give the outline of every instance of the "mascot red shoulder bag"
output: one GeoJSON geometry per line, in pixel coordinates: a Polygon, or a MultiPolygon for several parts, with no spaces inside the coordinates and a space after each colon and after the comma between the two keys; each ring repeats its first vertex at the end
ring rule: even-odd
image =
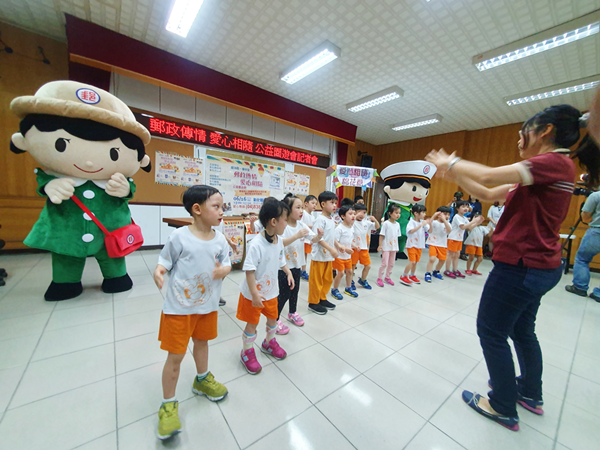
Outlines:
{"type": "Polygon", "coordinates": [[[105,244],[108,256],[111,258],[116,258],[123,257],[131,253],[140,248],[143,243],[143,238],[141,228],[132,220],[131,224],[117,229],[111,232],[109,232],[89,209],[74,195],[70,198],[89,216],[105,235],[105,244]]]}

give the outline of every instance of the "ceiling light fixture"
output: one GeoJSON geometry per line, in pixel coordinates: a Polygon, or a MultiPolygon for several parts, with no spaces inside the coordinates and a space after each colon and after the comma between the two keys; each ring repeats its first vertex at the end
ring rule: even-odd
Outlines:
{"type": "Polygon", "coordinates": [[[383,90],[376,93],[347,104],[346,107],[350,112],[357,112],[395,99],[403,97],[404,91],[396,85],[383,90]]]}
{"type": "Polygon", "coordinates": [[[166,28],[169,31],[179,35],[185,38],[189,31],[202,5],[204,0],[175,0],[166,28]]]}
{"type": "Polygon", "coordinates": [[[568,22],[498,48],[473,57],[472,62],[479,71],[483,71],[542,52],[597,34],[600,30],[600,11],[598,11],[568,22]]]}
{"type": "Polygon", "coordinates": [[[443,117],[438,114],[434,114],[427,116],[418,118],[404,121],[390,126],[395,131],[399,131],[432,124],[442,122],[443,117]]]}
{"type": "Polygon", "coordinates": [[[600,85],[600,75],[594,76],[547,87],[540,89],[505,97],[504,99],[508,106],[512,106],[530,102],[559,96],[575,92],[591,89],[599,85],[600,85]]]}
{"type": "Polygon", "coordinates": [[[281,79],[289,84],[293,84],[303,78],[341,56],[341,49],[328,41],[325,42],[307,54],[297,61],[288,69],[280,74],[281,79]]]}

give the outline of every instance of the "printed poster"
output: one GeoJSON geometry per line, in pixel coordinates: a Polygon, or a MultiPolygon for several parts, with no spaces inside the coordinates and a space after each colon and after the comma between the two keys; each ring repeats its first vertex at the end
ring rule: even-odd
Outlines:
{"type": "Polygon", "coordinates": [[[285,172],[285,193],[291,193],[295,195],[307,196],[309,193],[310,176],[298,173],[290,172],[285,172]]]}
{"type": "Polygon", "coordinates": [[[155,162],[155,183],[176,186],[190,187],[196,185],[203,184],[203,163],[202,159],[184,156],[176,154],[171,154],[157,151],[155,162]]]}
{"type": "Polygon", "coordinates": [[[228,221],[224,221],[224,226],[225,236],[229,242],[233,238],[234,242],[236,242],[236,249],[230,257],[232,264],[240,263],[243,258],[245,244],[244,243],[245,230],[245,226],[243,222],[238,221],[232,222],[228,221]]]}
{"type": "Polygon", "coordinates": [[[376,176],[378,176],[376,169],[353,166],[335,165],[337,166],[330,166],[327,170],[327,176],[333,176],[333,182],[337,188],[345,186],[352,186],[364,189],[372,187],[376,176]]]}
{"type": "Polygon", "coordinates": [[[203,163],[201,159],[194,158],[190,157],[183,156],[181,157],[183,169],[181,175],[181,186],[190,187],[195,185],[199,185],[204,184],[203,179],[203,163]]]}

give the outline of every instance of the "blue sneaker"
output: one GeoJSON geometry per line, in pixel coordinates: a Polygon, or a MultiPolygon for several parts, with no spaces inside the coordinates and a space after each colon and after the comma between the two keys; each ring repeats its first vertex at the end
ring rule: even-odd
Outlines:
{"type": "Polygon", "coordinates": [[[338,289],[333,288],[331,291],[331,295],[337,300],[342,300],[343,298],[342,294],[340,293],[338,289]]]}
{"type": "Polygon", "coordinates": [[[434,277],[440,280],[444,280],[443,275],[441,275],[439,271],[434,271],[432,275],[434,277]]]}
{"type": "Polygon", "coordinates": [[[358,293],[353,289],[351,287],[349,288],[345,288],[344,292],[345,294],[350,296],[354,298],[358,297],[358,293]]]}
{"type": "Polygon", "coordinates": [[[356,290],[356,288],[354,280],[352,280],[351,283],[351,288],[352,290],[356,290]]]}
{"type": "Polygon", "coordinates": [[[309,276],[307,272],[306,271],[302,271],[301,275],[301,279],[306,280],[304,281],[309,281],[309,276]]]}
{"type": "Polygon", "coordinates": [[[358,284],[362,287],[366,289],[371,290],[372,288],[369,284],[367,280],[362,280],[360,277],[358,280],[358,284]]]}
{"type": "Polygon", "coordinates": [[[426,272],[424,277],[424,281],[430,283],[432,282],[432,277],[431,273],[427,272],[426,272]]]}

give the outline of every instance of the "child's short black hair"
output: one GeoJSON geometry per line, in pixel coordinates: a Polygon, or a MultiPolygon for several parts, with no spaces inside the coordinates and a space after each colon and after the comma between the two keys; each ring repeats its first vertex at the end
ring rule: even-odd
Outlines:
{"type": "Polygon", "coordinates": [[[317,200],[317,198],[313,195],[307,195],[304,200],[304,203],[307,203],[313,200],[317,200]]]}
{"type": "Polygon", "coordinates": [[[470,221],[474,221],[472,220],[475,219],[477,217],[481,216],[481,213],[477,212],[471,215],[473,216],[470,217],[470,221]]]}
{"type": "Polygon", "coordinates": [[[414,204],[411,210],[413,214],[414,215],[422,212],[426,212],[426,208],[424,205],[420,204],[414,204]]]}
{"type": "Polygon", "coordinates": [[[354,204],[354,208],[357,212],[360,211],[367,211],[367,208],[365,204],[360,203],[356,203],[354,204]]]}
{"type": "Polygon", "coordinates": [[[361,195],[356,195],[354,198],[354,203],[358,202],[359,200],[363,200],[364,202],[364,197],[361,195]]]}
{"type": "Polygon", "coordinates": [[[462,206],[470,206],[469,202],[464,200],[458,200],[455,205],[457,209],[461,207],[462,206]]]}
{"type": "Polygon", "coordinates": [[[390,217],[389,216],[397,210],[400,210],[400,206],[394,203],[390,203],[386,212],[386,219],[390,217]]]}
{"type": "Polygon", "coordinates": [[[321,193],[320,193],[318,197],[318,200],[319,206],[322,206],[322,203],[333,200],[337,201],[338,199],[337,195],[333,192],[329,191],[325,191],[321,193]]]}
{"type": "Polygon", "coordinates": [[[289,214],[289,208],[287,204],[282,201],[280,201],[274,197],[269,197],[264,200],[261,208],[259,212],[259,219],[265,230],[270,220],[274,219],[278,219],[284,214],[289,214]]]}
{"type": "Polygon", "coordinates": [[[355,203],[354,202],[352,199],[348,198],[343,198],[340,203],[340,207],[347,206],[351,206],[355,203]]]}
{"type": "MultiPolygon", "coordinates": [[[[34,125],[38,131],[46,132],[50,132],[62,129],[76,137],[90,141],[108,141],[119,138],[127,148],[138,152],[138,161],[141,161],[146,154],[143,142],[140,138],[133,134],[108,125],[87,119],[73,118],[61,116],[45,114],[29,114],[22,119],[19,126],[20,133],[24,136],[34,125]]],[[[23,153],[24,150],[17,148],[11,141],[10,150],[14,153],[23,153]]],[[[151,171],[151,164],[141,169],[147,172],[151,171]]]]}
{"type": "Polygon", "coordinates": [[[463,192],[459,191],[458,191],[454,193],[453,197],[454,197],[458,200],[462,199],[463,195],[464,195],[463,192]]]}
{"type": "Polygon", "coordinates": [[[451,214],[451,208],[447,206],[441,206],[437,208],[437,212],[446,213],[451,214]]]}
{"type": "Polygon", "coordinates": [[[341,207],[340,208],[338,212],[338,213],[340,217],[344,217],[347,213],[347,212],[356,209],[352,206],[354,205],[345,205],[341,207]]]}
{"type": "Polygon", "coordinates": [[[202,205],[211,197],[216,194],[220,194],[219,190],[211,186],[205,185],[196,185],[189,188],[183,193],[182,202],[184,206],[190,215],[192,215],[192,208],[194,204],[202,205]]]}

